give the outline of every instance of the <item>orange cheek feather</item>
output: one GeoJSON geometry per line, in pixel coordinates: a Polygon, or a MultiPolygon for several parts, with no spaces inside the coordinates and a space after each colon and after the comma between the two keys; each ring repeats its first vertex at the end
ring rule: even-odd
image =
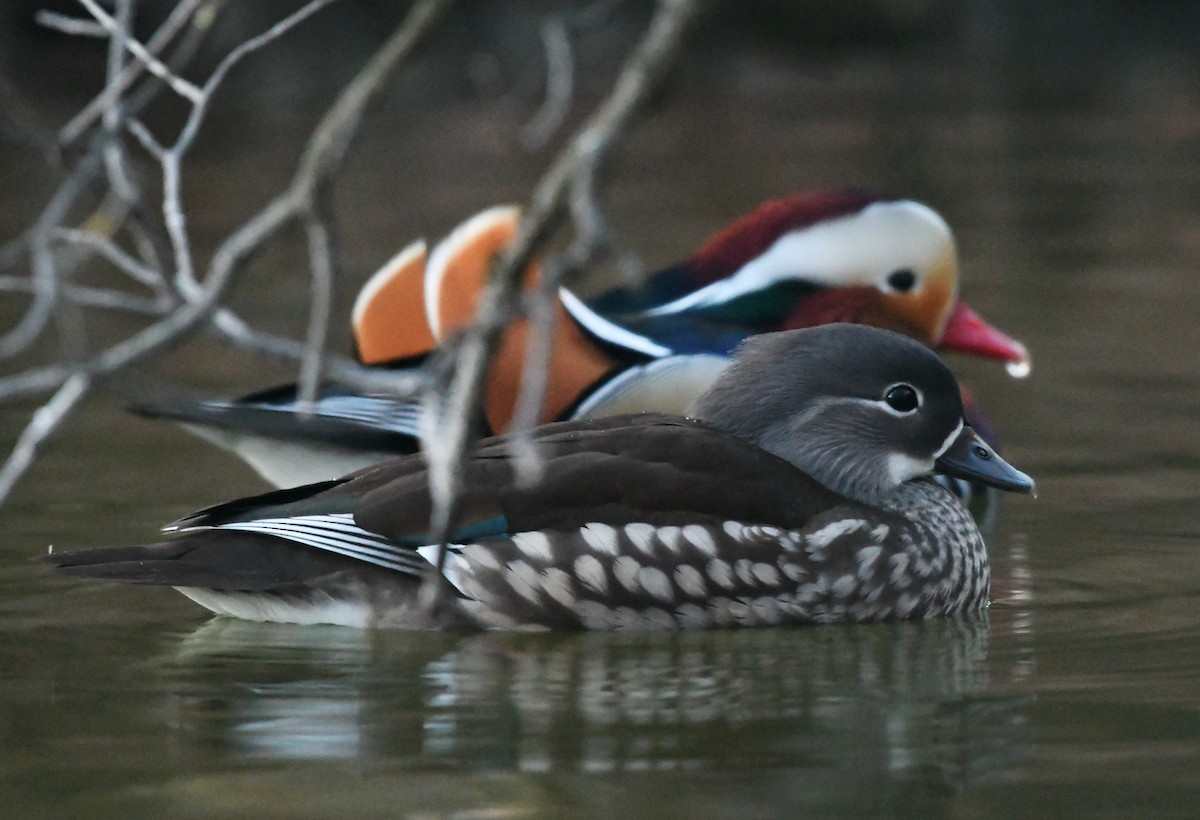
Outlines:
{"type": "Polygon", "coordinates": [[[950,293],[950,284],[943,280],[930,280],[918,295],[886,294],[873,287],[867,286],[832,288],[815,292],[797,303],[792,313],[783,324],[782,329],[810,327],[839,322],[862,324],[900,332],[932,346],[938,339],[950,293]]]}
{"type": "Polygon", "coordinates": [[[363,364],[373,365],[426,354],[437,345],[425,316],[423,293],[426,259],[424,243],[414,243],[399,254],[365,284],[353,309],[352,326],[358,357],[363,364]]]}
{"type": "MultiPolygon", "coordinates": [[[[518,220],[515,211],[511,218],[497,219],[474,236],[447,262],[441,281],[437,303],[441,338],[471,323],[494,259],[515,236],[518,220]]],[[[617,363],[586,337],[560,304],[556,302],[546,389],[537,423],[557,420],[584,391],[613,368],[617,363]]],[[[529,344],[533,336],[530,320],[519,317],[504,331],[490,367],[484,398],[484,410],[489,425],[495,433],[505,431],[513,421],[529,344]]],[[[537,286],[539,279],[538,267],[531,265],[524,275],[523,288],[527,292],[537,286]]]]}
{"type": "Polygon", "coordinates": [[[905,332],[933,348],[940,341],[949,310],[955,296],[951,282],[945,278],[930,276],[920,292],[915,294],[879,294],[879,301],[883,312],[894,318],[906,328],[905,332]]]}

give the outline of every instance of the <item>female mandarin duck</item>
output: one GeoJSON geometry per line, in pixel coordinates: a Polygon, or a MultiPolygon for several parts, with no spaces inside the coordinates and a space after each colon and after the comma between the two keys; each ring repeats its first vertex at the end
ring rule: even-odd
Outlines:
{"type": "MultiPolygon", "coordinates": [[[[678,413],[708,387],[729,361],[729,352],[750,334],[836,322],[857,322],[899,331],[934,348],[969,353],[1028,367],[1026,348],[990,326],[958,300],[957,259],[951,230],[934,211],[914,201],[881,199],[856,192],[815,192],[765,203],[713,237],[688,261],[655,274],[638,290],[614,289],[587,303],[565,288],[558,294],[547,390],[539,422],[647,411],[678,413]]],[[[135,412],[184,421],[192,431],[237,453],[276,487],[326,480],[393,455],[416,452],[418,404],[327,385],[309,416],[297,415],[294,385],[261,392],[233,401],[213,401],[184,405],[139,405],[135,412]]],[[[520,216],[516,208],[494,208],[464,223],[427,256],[424,243],[414,243],[394,258],[363,287],[352,314],[357,353],[363,364],[411,367],[471,320],[492,260],[512,239],[520,216]]],[[[490,372],[484,404],[485,423],[490,432],[504,432],[513,418],[529,336],[528,321],[518,320],[507,331],[490,372]]],[[[535,285],[538,271],[528,271],[527,286],[535,285]]]]}
{"type": "Polygon", "coordinates": [[[213,612],[254,620],[407,628],[450,626],[482,628],[693,628],[889,620],[978,612],[986,605],[990,580],[986,547],[972,518],[951,493],[928,477],[936,470],[1008,490],[1033,491],[1032,481],[994,454],[964,423],[958,383],[936,354],[904,335],[857,325],[836,324],[753,336],[691,408],[691,419],[646,413],[545,425],[532,434],[545,469],[533,485],[519,485],[504,437],[481,441],[469,461],[444,573],[454,595],[433,621],[417,604],[417,589],[437,553],[427,534],[431,508],[424,457],[411,454],[342,478],[211,507],[166,528],[177,537],[163,543],[50,554],[49,561],[74,576],[174,587],[213,612]]]}

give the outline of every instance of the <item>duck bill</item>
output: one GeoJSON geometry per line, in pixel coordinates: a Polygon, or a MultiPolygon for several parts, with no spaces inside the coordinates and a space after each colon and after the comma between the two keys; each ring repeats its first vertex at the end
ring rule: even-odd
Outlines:
{"type": "Polygon", "coordinates": [[[939,349],[972,354],[1005,362],[1010,373],[1018,378],[1028,375],[1031,365],[1030,355],[1025,345],[1005,334],[987,322],[960,300],[955,306],[948,320],[941,340],[938,345],[939,349]]]}
{"type": "Polygon", "coordinates": [[[966,425],[951,444],[935,461],[935,470],[951,476],[983,484],[1007,491],[1035,494],[1035,483],[1029,476],[1013,467],[1004,460],[970,427],[966,425]]]}

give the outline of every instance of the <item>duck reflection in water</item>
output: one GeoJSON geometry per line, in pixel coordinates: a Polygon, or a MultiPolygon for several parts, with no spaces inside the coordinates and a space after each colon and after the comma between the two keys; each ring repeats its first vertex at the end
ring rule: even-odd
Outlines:
{"type": "MultiPolygon", "coordinates": [[[[170,663],[173,677],[187,678],[171,709],[182,737],[238,757],[278,759],[338,759],[491,771],[584,773],[719,770],[788,770],[789,789],[811,778],[811,788],[820,790],[917,783],[943,790],[1009,773],[1030,754],[1023,697],[994,695],[994,665],[988,662],[989,625],[986,617],[850,627],[703,633],[486,634],[467,637],[255,624],[219,619],[197,629],[170,663]]],[[[1004,669],[1002,687],[1015,673],[1004,669]]]]}

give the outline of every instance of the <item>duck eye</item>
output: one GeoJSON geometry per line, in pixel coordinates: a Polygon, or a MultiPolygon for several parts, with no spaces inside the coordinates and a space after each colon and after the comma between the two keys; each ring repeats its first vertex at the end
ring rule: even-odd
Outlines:
{"type": "Polygon", "coordinates": [[[917,391],[911,386],[907,384],[898,384],[887,390],[884,398],[889,407],[898,412],[907,414],[917,409],[920,403],[917,391]]]}
{"type": "Polygon", "coordinates": [[[916,283],[916,275],[911,269],[898,269],[888,275],[886,281],[888,287],[897,292],[906,293],[912,290],[916,283]]]}

